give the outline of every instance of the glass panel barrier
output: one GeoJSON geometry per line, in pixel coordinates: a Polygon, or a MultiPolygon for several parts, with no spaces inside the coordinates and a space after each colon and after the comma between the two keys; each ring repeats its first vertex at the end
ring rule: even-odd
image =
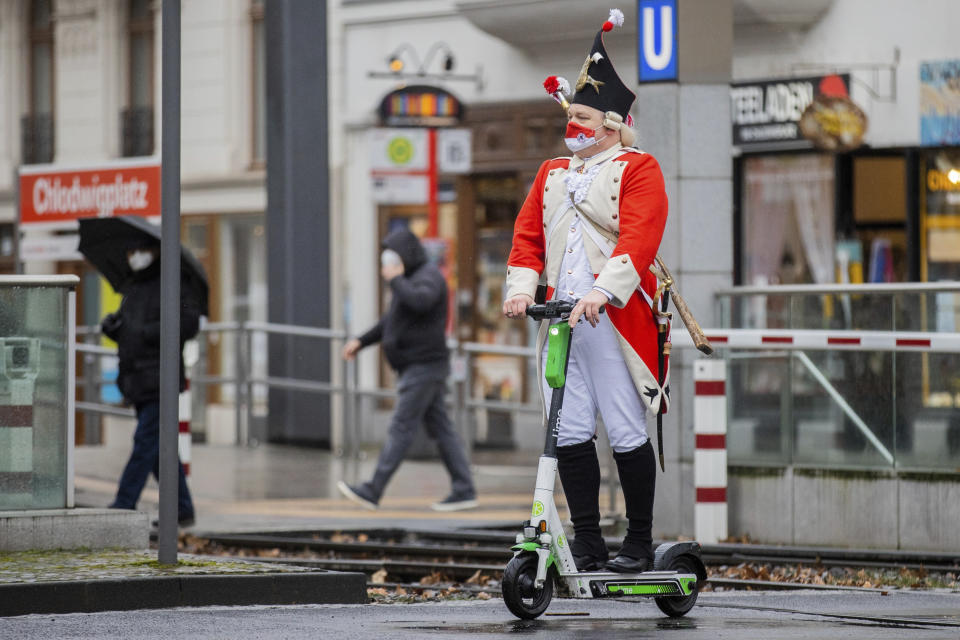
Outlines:
{"type": "Polygon", "coordinates": [[[75,276],[33,277],[0,277],[0,509],[46,509],[72,506],[72,480],[69,475],[72,446],[72,366],[74,289],[78,280],[75,276]]]}
{"type": "Polygon", "coordinates": [[[728,410],[730,414],[728,422],[727,451],[730,464],[785,464],[790,461],[792,453],[792,430],[789,426],[789,398],[783,398],[784,390],[789,389],[789,358],[785,352],[759,353],[747,353],[724,350],[715,355],[728,360],[728,410]]]}
{"type": "MultiPolygon", "coordinates": [[[[919,351],[872,350],[866,338],[862,350],[753,350],[723,349],[718,355],[730,361],[728,393],[728,454],[731,464],[795,464],[858,468],[906,468],[920,470],[960,469],[960,353],[937,351],[935,341],[923,335],[906,339],[906,347],[916,347],[919,351]]],[[[956,335],[960,330],[960,283],[916,283],[899,285],[740,287],[719,292],[717,310],[725,328],[748,329],[909,332],[956,335]]]]}

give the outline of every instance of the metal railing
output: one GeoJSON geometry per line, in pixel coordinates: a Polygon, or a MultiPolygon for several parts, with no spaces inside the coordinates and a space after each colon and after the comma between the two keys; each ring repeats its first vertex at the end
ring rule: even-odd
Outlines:
{"type": "MultiPolygon", "coordinates": [[[[331,448],[337,456],[362,457],[363,434],[360,403],[365,398],[395,398],[397,394],[393,388],[362,386],[357,361],[344,361],[336,355],[331,356],[340,364],[331,368],[331,381],[277,377],[254,371],[253,362],[254,344],[256,335],[311,338],[330,341],[332,353],[336,354],[348,338],[345,331],[252,321],[205,323],[196,341],[198,348],[197,362],[188,368],[194,395],[204,397],[206,388],[213,385],[232,388],[237,444],[253,445],[264,438],[250,429],[256,422],[256,386],[330,395],[339,399],[340,405],[331,423],[331,448]],[[222,343],[221,335],[232,338],[233,367],[229,374],[211,375],[208,354],[211,342],[222,343]]],[[[471,412],[481,409],[521,414],[540,414],[542,410],[536,393],[526,403],[475,398],[468,392],[472,384],[473,358],[478,355],[513,356],[524,360],[524,368],[534,356],[534,349],[530,348],[450,341],[452,368],[452,388],[447,401],[469,447],[473,443],[465,428],[471,421],[471,412]]],[[[101,402],[98,397],[101,387],[113,381],[102,378],[97,362],[100,358],[117,356],[116,349],[98,345],[100,333],[98,327],[78,327],[78,335],[85,339],[76,349],[84,355],[83,375],[79,382],[84,399],[77,403],[77,409],[89,415],[109,415],[133,417],[133,410],[119,405],[101,402]]]]}
{"type": "MultiPolygon", "coordinates": [[[[774,335],[774,344],[750,346],[737,339],[714,345],[732,362],[728,387],[730,461],[735,464],[805,464],[859,467],[868,466],[897,467],[921,428],[943,440],[947,453],[955,444],[960,454],[960,385],[953,413],[919,411],[920,426],[899,423],[919,418],[903,412],[906,401],[895,397],[905,384],[897,379],[912,371],[928,372],[930,358],[940,358],[960,372],[960,355],[931,349],[922,354],[887,349],[867,340],[862,346],[850,346],[850,326],[830,329],[840,342],[828,349],[781,345],[783,335],[821,336],[825,323],[805,312],[792,315],[786,329],[763,329],[774,335]],[[878,398],[858,395],[857,381],[849,379],[867,363],[874,367],[879,358],[885,370],[868,390],[878,398]],[[876,417],[879,396],[892,396],[890,419],[876,417]],[[750,387],[756,376],[769,385],[770,374],[778,378],[776,389],[757,392],[750,387]],[[820,449],[797,446],[814,439],[818,429],[824,433],[820,449]],[[877,392],[876,385],[888,384],[887,392],[877,392]],[[932,412],[938,425],[929,424],[932,412]],[[801,327],[812,323],[816,330],[801,327]]],[[[365,440],[363,412],[364,400],[396,397],[395,389],[361,384],[357,361],[344,362],[336,355],[348,337],[344,331],[258,322],[205,323],[198,341],[200,355],[190,374],[195,394],[204,397],[204,390],[211,385],[232,388],[237,444],[256,444],[264,435],[251,429],[256,422],[257,388],[273,388],[327,394],[336,399],[331,426],[331,448],[338,457],[362,458],[365,440]],[[330,342],[332,357],[339,363],[330,368],[330,381],[272,377],[253,366],[257,335],[311,338],[330,342]],[[233,345],[233,370],[223,375],[211,375],[206,351],[212,341],[224,342],[223,336],[233,345]]],[[[521,416],[541,415],[540,395],[533,390],[525,402],[474,397],[474,359],[481,355],[517,357],[528,371],[533,369],[534,348],[450,341],[452,368],[449,402],[455,422],[469,447],[473,446],[472,430],[480,410],[509,413],[512,425],[521,416]]],[[[960,284],[939,283],[911,285],[864,285],[760,287],[738,287],[717,292],[722,304],[726,297],[726,323],[735,318],[733,300],[761,295],[766,302],[778,296],[834,297],[833,313],[838,313],[837,297],[850,296],[852,305],[870,305],[868,295],[897,296],[950,294],[960,299],[960,284]]],[[[80,379],[85,395],[77,410],[112,415],[132,415],[130,410],[90,400],[103,382],[86,374],[80,379]]],[[[96,344],[77,344],[87,361],[116,353],[96,344]]],[[[945,335],[928,332],[860,331],[857,335],[907,336],[913,341],[919,335],[945,335]]],[[[675,348],[689,347],[681,325],[674,329],[675,348]]],[[[948,456],[929,468],[958,467],[948,456]]],[[[95,341],[98,330],[80,328],[77,333],[95,341]]],[[[737,337],[748,330],[732,329],[729,334],[737,337]]],[[[880,306],[895,307],[898,303],[889,299],[880,306]]],[[[915,459],[906,466],[924,467],[915,459]]]]}

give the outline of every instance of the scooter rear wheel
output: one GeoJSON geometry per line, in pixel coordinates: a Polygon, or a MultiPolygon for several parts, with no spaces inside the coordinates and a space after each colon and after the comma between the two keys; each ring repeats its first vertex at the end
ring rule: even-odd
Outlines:
{"type": "Polygon", "coordinates": [[[546,610],[552,598],[553,592],[553,579],[549,573],[541,588],[537,589],[535,585],[538,562],[538,555],[529,553],[523,553],[511,559],[504,571],[501,586],[503,597],[508,609],[517,617],[530,620],[537,618],[546,610]]]}
{"type": "MultiPolygon", "coordinates": [[[[673,596],[656,597],[655,601],[659,609],[665,614],[671,617],[681,617],[691,610],[697,600],[701,584],[698,579],[690,595],[681,597],[673,596]]],[[[693,559],[685,555],[680,555],[673,559],[664,570],[695,574],[697,573],[697,566],[693,559]]]]}

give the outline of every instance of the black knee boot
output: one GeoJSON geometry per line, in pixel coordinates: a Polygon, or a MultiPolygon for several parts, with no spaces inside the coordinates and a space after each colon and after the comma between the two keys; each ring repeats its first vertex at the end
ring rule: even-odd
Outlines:
{"type": "Polygon", "coordinates": [[[574,530],[574,538],[571,544],[571,550],[578,570],[585,571],[601,570],[609,556],[600,528],[599,495],[601,476],[595,445],[593,439],[583,443],[557,448],[558,470],[574,530]]]}
{"type": "Polygon", "coordinates": [[[627,531],[622,547],[616,558],[605,565],[607,569],[619,572],[640,572],[652,569],[654,555],[652,547],[652,526],[656,473],[656,463],[652,445],[649,440],[643,446],[623,453],[614,452],[626,507],[626,514],[628,522],[627,531]]]}

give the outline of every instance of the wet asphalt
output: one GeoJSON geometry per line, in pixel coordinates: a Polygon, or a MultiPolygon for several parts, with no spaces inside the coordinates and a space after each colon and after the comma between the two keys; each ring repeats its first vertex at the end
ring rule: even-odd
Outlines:
{"type": "Polygon", "coordinates": [[[701,594],[698,604],[685,618],[665,618],[650,600],[589,600],[555,599],[545,615],[534,621],[515,620],[499,599],[416,604],[322,605],[295,606],[213,607],[89,614],[35,615],[0,619],[0,639],[77,638],[279,638],[330,638],[341,640],[360,638],[502,638],[518,636],[559,639],[573,638],[768,639],[919,639],[960,638],[960,593],[892,591],[885,595],[875,592],[722,592],[701,594]]]}

